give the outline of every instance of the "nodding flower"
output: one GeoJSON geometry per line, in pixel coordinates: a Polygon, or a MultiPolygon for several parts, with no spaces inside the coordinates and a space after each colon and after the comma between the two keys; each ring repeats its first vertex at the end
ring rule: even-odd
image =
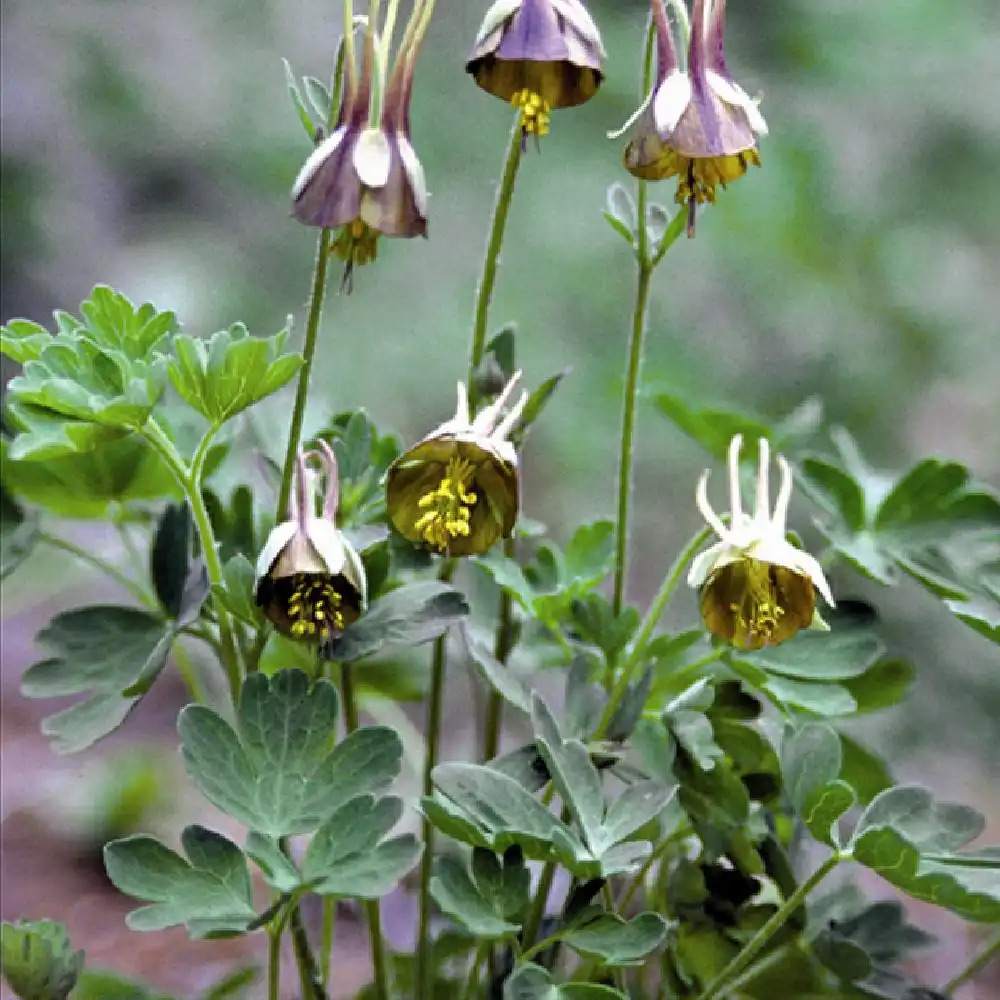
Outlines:
{"type": "Polygon", "coordinates": [[[755,649],[783,642],[804,628],[827,628],[815,609],[817,590],[831,608],[835,603],[819,562],[811,555],[793,546],[786,538],[786,520],[792,489],[791,470],[783,455],[776,456],[782,479],[772,514],[770,510],[769,479],[770,451],[767,439],[760,438],[755,509],[753,516],[743,512],[739,479],[739,460],[743,437],[736,435],[729,445],[728,459],[731,512],[728,526],[711,508],[707,494],[708,469],[700,478],[696,492],[697,508],[720,540],[693,559],[686,582],[701,591],[701,613],[706,626],[714,634],[740,647],[755,649]]]}
{"type": "Polygon", "coordinates": [[[427,236],[427,192],[423,168],[411,142],[409,110],[416,59],[433,11],[434,0],[416,0],[389,75],[390,24],[388,17],[381,38],[371,15],[364,24],[359,75],[350,19],[345,32],[340,108],[334,132],[318,144],[299,172],[292,189],[294,216],[305,224],[340,230],[332,246],[332,252],[346,263],[342,288],[350,291],[354,267],[376,259],[378,236],[399,237],[427,236]]]}
{"type": "Polygon", "coordinates": [[[520,377],[519,371],[507,383],[495,400],[470,421],[468,396],[465,384],[459,382],[456,414],[403,454],[390,467],[387,474],[387,512],[397,531],[412,542],[449,557],[484,554],[498,539],[509,537],[514,529],[519,505],[518,456],[508,437],[515,426],[527,400],[526,392],[505,416],[502,412],[520,377]]]}
{"type": "Polygon", "coordinates": [[[484,90],[512,104],[521,110],[522,150],[530,134],[537,140],[549,132],[551,110],[581,104],[593,97],[603,78],[604,51],[596,25],[580,0],[498,0],[488,9],[465,68],[484,90]]]}
{"type": "Polygon", "coordinates": [[[336,458],[329,445],[321,440],[318,452],[302,452],[298,455],[286,519],[272,530],[258,559],[256,570],[255,601],[281,633],[295,639],[322,643],[339,636],[350,623],[357,619],[366,606],[367,592],[365,572],[360,557],[336,526],[339,487],[336,458]],[[326,478],[321,517],[316,515],[315,486],[321,476],[326,478]],[[322,467],[318,477],[307,465],[311,459],[322,467]]]}
{"type": "Polygon", "coordinates": [[[692,13],[686,72],[681,70],[663,0],[651,0],[657,45],[657,77],[653,90],[629,124],[636,121],[638,130],[627,146],[623,158],[626,169],[635,176],[652,181],[678,176],[677,203],[688,205],[688,236],[694,236],[696,205],[716,201],[716,189],[744,176],[749,165],[761,165],[756,136],[767,134],[767,127],[755,101],[733,80],[726,66],[724,51],[724,28],[726,0],[695,0],[692,13]]]}

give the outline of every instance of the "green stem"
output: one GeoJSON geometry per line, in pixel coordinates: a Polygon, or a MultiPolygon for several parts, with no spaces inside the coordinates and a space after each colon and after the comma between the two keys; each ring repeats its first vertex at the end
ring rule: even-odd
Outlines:
{"type": "Polygon", "coordinates": [[[524,925],[522,941],[525,949],[533,954],[539,949],[535,948],[536,942],[543,920],[548,899],[553,883],[556,870],[556,865],[552,860],[545,864],[541,875],[531,911],[524,925]]]}
{"type": "Polygon", "coordinates": [[[474,1000],[476,990],[479,982],[480,966],[491,949],[492,944],[480,944],[475,950],[470,968],[465,982],[459,995],[459,1000],[474,1000]]]}
{"type": "Polygon", "coordinates": [[[659,620],[681,581],[688,563],[710,534],[710,529],[702,529],[677,557],[668,572],[641,625],[637,636],[623,665],[595,733],[595,740],[603,736],[638,669],[641,665],[646,647],[659,620]]]}
{"type": "Polygon", "coordinates": [[[304,1000],[328,1000],[327,993],[323,986],[302,918],[299,905],[296,901],[292,906],[289,920],[293,946],[300,978],[301,995],[304,1000]]]}
{"type": "Polygon", "coordinates": [[[521,157],[521,121],[518,113],[511,131],[509,144],[495,201],[480,280],[476,295],[473,330],[469,361],[468,384],[471,402],[475,403],[474,375],[482,359],[485,348],[488,314],[515,181],[521,157]]]}
{"type": "MultiPolygon", "coordinates": [[[[652,268],[646,257],[645,223],[639,222],[639,260],[635,306],[627,362],[619,463],[613,609],[616,616],[620,614],[623,605],[628,555],[628,524],[631,496],[635,423],[643,345],[652,268]]],[[[641,180],[638,202],[640,220],[645,219],[646,207],[645,182],[641,180]]]]}
{"type": "Polygon", "coordinates": [[[279,1000],[280,992],[281,932],[269,931],[268,958],[268,1000],[279,1000]]]}
{"type": "Polygon", "coordinates": [[[320,955],[321,971],[321,978],[325,988],[329,985],[336,916],[336,897],[328,896],[323,899],[322,943],[320,955]]]}
{"type": "Polygon", "coordinates": [[[773,936],[802,904],[806,898],[819,883],[829,875],[842,859],[841,853],[834,853],[788,897],[767,922],[762,926],[745,946],[715,978],[711,980],[696,1000],[713,1000],[722,995],[722,991],[748,966],[773,936]]]}
{"type": "Polygon", "coordinates": [[[994,958],[1000,953],[1000,933],[996,933],[993,938],[989,940],[982,950],[975,954],[962,970],[957,973],[942,989],[943,993],[950,995],[965,983],[971,980],[994,958]]]}
{"type": "Polygon", "coordinates": [[[154,607],[155,603],[151,596],[142,586],[111,564],[93,553],[64,538],[41,531],[37,536],[39,541],[51,547],[65,552],[94,568],[114,581],[146,607],[154,607]]]}
{"type": "Polygon", "coordinates": [[[200,464],[188,466],[178,452],[172,441],[155,419],[150,417],[141,432],[145,440],[160,456],[171,470],[185,495],[197,530],[208,577],[212,587],[211,598],[218,623],[223,665],[234,704],[238,703],[242,676],[232,625],[228,611],[216,595],[216,588],[221,588],[223,582],[222,567],[211,522],[201,489],[201,473],[204,456],[207,452],[206,437],[199,446],[200,464]]]}
{"type": "MultiPolygon", "coordinates": [[[[647,225],[647,182],[640,179],[637,183],[636,212],[637,216],[636,233],[637,286],[632,329],[627,360],[627,371],[624,397],[619,464],[613,609],[616,616],[621,612],[627,575],[628,541],[628,517],[630,508],[635,415],[650,283],[654,265],[650,259],[647,225]]],[[[650,15],[643,45],[641,95],[644,99],[651,89],[655,28],[650,15]]]]}
{"type": "Polygon", "coordinates": [[[303,350],[303,363],[299,372],[275,516],[276,523],[283,520],[287,511],[296,456],[298,451],[308,395],[312,367],[316,348],[325,292],[331,230],[323,229],[319,235],[310,296],[303,350]]]}
{"type": "MultiPolygon", "coordinates": [[[[489,692],[484,725],[482,756],[484,763],[492,760],[498,754],[503,715],[503,696],[492,688],[489,692]]],[[[498,663],[506,665],[513,647],[513,598],[508,590],[501,588],[499,607],[499,619],[495,635],[494,656],[498,663]]],[[[514,559],[516,554],[515,540],[511,537],[504,542],[504,553],[507,558],[514,559]]]]}
{"type": "Polygon", "coordinates": [[[173,654],[175,663],[180,674],[185,683],[194,702],[198,704],[207,704],[207,699],[204,689],[193,663],[187,652],[180,644],[175,642],[173,646],[173,654]]]}
{"type": "MultiPolygon", "coordinates": [[[[389,1000],[388,972],[381,926],[380,906],[378,900],[365,900],[362,904],[365,912],[369,931],[370,947],[374,978],[374,989],[377,1000],[389,1000]]],[[[340,683],[346,732],[350,734],[359,727],[359,715],[356,698],[356,692],[352,665],[343,662],[340,667],[340,683]]]]}
{"type": "Polygon", "coordinates": [[[664,857],[672,845],[690,835],[692,829],[684,824],[663,840],[646,859],[628,886],[622,894],[614,910],[624,916],[629,906],[639,889],[644,886],[645,880],[653,866],[664,857]]]}

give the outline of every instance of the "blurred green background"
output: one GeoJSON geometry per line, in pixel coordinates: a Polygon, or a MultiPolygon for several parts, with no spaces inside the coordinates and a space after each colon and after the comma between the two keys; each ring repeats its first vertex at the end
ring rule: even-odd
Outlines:
{"type": "MultiPolygon", "coordinates": [[[[829,422],[847,425],[873,463],[897,471],[930,454],[962,460],[986,483],[1000,483],[1000,107],[1000,9],[994,0],[881,2],[732,1],[727,33],[729,66],[746,91],[761,94],[771,133],[761,144],[763,162],[700,216],[697,239],[677,243],[654,278],[644,386],[778,418],[812,395],[821,395],[829,422]]],[[[339,3],[310,0],[215,1],[3,0],[2,318],[23,315],[46,323],[54,307],[73,311],[97,281],[178,312],[188,332],[208,333],[239,319],[260,335],[274,333],[291,313],[300,337],[316,235],[290,218],[288,188],[310,148],[287,97],[280,57],[287,56],[296,72],[327,78],[340,27],[339,3]]],[[[624,142],[605,138],[635,110],[645,6],[637,0],[593,0],[608,55],[606,82],[593,102],[553,114],[552,133],[522,163],[491,317],[493,326],[518,321],[518,361],[530,386],[565,366],[573,368],[529,442],[524,459],[525,509],[564,541],[579,520],[613,513],[622,372],[635,283],[631,256],[601,217],[607,185],[630,180],[619,165],[624,142]]],[[[353,296],[330,296],[309,417],[315,427],[332,411],[362,405],[409,442],[449,415],[466,362],[474,288],[512,110],[475,88],[462,66],[486,5],[440,0],[416,76],[411,125],[431,190],[429,241],[383,241],[377,265],[357,272],[353,296]]],[[[834,571],[834,590],[877,603],[892,650],[913,657],[919,676],[910,700],[862,729],[893,760],[899,777],[920,778],[982,808],[1000,826],[1000,796],[995,786],[1000,708],[1000,656],[914,584],[880,590],[849,572],[834,571]]],[[[698,521],[691,495],[704,455],[647,403],[640,408],[631,597],[645,601],[698,521]]],[[[5,627],[4,694],[30,659],[29,638],[54,606],[24,614],[48,595],[44,581],[18,576],[17,617],[5,627]]],[[[288,402],[272,401],[260,426],[282,433],[288,402]]],[[[690,623],[696,604],[687,594],[674,619],[690,623]]],[[[672,181],[651,189],[655,199],[672,203],[672,181]]],[[[807,506],[793,501],[793,516],[808,533],[807,506]]]]}

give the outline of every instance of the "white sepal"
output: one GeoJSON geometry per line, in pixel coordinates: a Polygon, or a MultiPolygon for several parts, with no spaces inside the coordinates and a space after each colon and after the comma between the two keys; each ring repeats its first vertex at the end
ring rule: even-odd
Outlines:
{"type": "Polygon", "coordinates": [[[292,188],[292,199],[296,200],[316,172],[328,158],[339,146],[347,132],[346,126],[341,126],[316,147],[305,162],[296,178],[292,188]]]}
{"type": "Polygon", "coordinates": [[[293,521],[285,521],[275,526],[269,535],[259,556],[256,567],[256,583],[266,576],[281,553],[287,546],[298,531],[298,525],[293,521]]]}
{"type": "Polygon", "coordinates": [[[680,119],[692,99],[692,84],[687,74],[675,71],[666,78],[656,91],[653,101],[654,122],[657,134],[662,139],[667,139],[675,130],[680,119]]]}
{"type": "Polygon", "coordinates": [[[347,559],[346,550],[346,543],[341,533],[332,522],[321,518],[309,518],[306,523],[306,537],[326,567],[328,573],[332,576],[341,575],[347,559]]]}

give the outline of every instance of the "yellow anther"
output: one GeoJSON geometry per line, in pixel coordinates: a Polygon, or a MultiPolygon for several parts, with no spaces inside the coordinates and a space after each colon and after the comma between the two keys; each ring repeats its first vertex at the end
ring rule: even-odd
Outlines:
{"type": "Polygon", "coordinates": [[[453,538],[469,535],[472,510],[479,499],[477,494],[468,488],[472,479],[473,469],[469,463],[461,459],[453,458],[448,463],[444,476],[437,487],[421,496],[417,502],[418,507],[425,511],[415,522],[414,530],[427,544],[441,552],[447,552],[453,538]]]}
{"type": "Polygon", "coordinates": [[[765,564],[760,563],[749,565],[746,590],[741,602],[729,605],[735,619],[734,644],[757,647],[762,639],[766,645],[772,638],[779,625],[779,620],[785,613],[785,609],[778,604],[779,596],[765,564]]]}
{"type": "Polygon", "coordinates": [[[551,105],[537,93],[526,89],[522,89],[514,94],[511,99],[512,105],[521,110],[521,126],[523,135],[532,134],[539,138],[547,134],[549,129],[551,105]]]}
{"type": "Polygon", "coordinates": [[[294,589],[287,603],[286,610],[290,625],[289,631],[293,637],[328,639],[332,634],[343,630],[345,621],[341,606],[344,600],[329,578],[316,575],[304,574],[296,579],[294,589]]]}

